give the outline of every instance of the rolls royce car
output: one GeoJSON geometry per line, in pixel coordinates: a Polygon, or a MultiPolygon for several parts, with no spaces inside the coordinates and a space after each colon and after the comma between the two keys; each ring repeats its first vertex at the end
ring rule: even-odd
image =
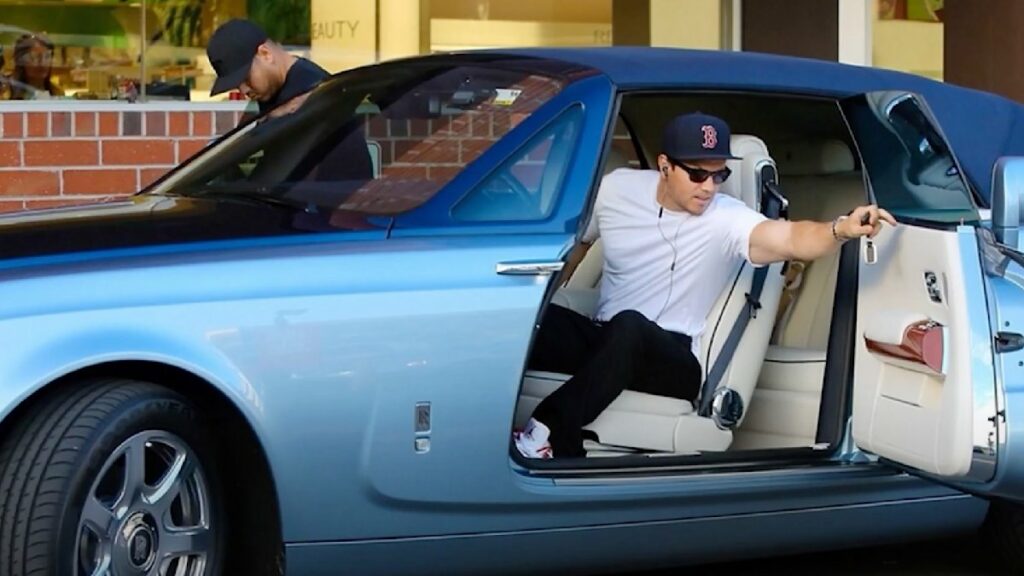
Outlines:
{"type": "Polygon", "coordinates": [[[1020,231],[1024,174],[1024,107],[1000,97],[895,72],[769,55],[624,47],[605,49],[531,49],[440,54],[374,65],[339,74],[318,85],[294,111],[245,122],[141,192],[94,205],[13,213],[0,218],[0,571],[3,575],[518,574],[610,573],[983,532],[1011,569],[1024,570],[1024,261],[1020,231]],[[538,404],[569,376],[527,369],[542,313],[554,304],[592,315],[603,269],[600,241],[570,275],[566,260],[586,229],[603,175],[622,168],[651,169],[666,121],[694,110],[721,117],[732,127],[732,175],[718,190],[773,218],[829,221],[859,205],[878,204],[899,222],[817,261],[738,266],[709,315],[698,347],[706,384],[696,402],[626,390],[586,428],[586,457],[522,458],[511,440],[538,404]]]}

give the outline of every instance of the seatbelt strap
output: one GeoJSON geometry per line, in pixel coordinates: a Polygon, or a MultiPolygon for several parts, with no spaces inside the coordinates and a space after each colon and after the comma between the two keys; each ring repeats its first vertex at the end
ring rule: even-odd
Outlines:
{"type": "MultiPolygon", "coordinates": [[[[756,317],[757,310],[761,308],[760,297],[770,267],[766,265],[755,269],[750,292],[745,295],[746,301],[721,350],[701,389],[699,415],[707,417],[711,415],[713,397],[750,320],[756,317]]],[[[762,194],[762,212],[768,219],[777,219],[781,216],[785,216],[787,211],[787,203],[775,183],[769,181],[764,184],[762,194]]]]}

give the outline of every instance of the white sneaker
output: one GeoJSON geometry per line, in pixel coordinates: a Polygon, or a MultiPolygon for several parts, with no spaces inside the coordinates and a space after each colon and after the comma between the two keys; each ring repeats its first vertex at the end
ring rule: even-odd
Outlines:
{"type": "Polygon", "coordinates": [[[553,458],[553,454],[551,446],[548,440],[550,433],[549,428],[542,423],[532,418],[531,417],[523,431],[513,431],[513,438],[516,446],[521,455],[527,458],[538,459],[549,459],[553,458]]]}

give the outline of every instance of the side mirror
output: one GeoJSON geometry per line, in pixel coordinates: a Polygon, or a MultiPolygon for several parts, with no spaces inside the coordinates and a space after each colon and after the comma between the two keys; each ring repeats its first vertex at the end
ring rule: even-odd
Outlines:
{"type": "Polygon", "coordinates": [[[1000,243],[1011,247],[1019,250],[1019,230],[1022,219],[1021,211],[1024,207],[1022,200],[1024,193],[1024,157],[1002,157],[997,160],[993,171],[992,192],[992,231],[1000,243]]]}

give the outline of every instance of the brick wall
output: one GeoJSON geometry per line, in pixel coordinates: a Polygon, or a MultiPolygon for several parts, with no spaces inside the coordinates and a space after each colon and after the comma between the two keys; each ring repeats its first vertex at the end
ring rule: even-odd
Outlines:
{"type": "Polygon", "coordinates": [[[0,103],[0,212],[91,202],[134,193],[205,146],[210,139],[233,128],[244,110],[244,103],[165,103],[125,104],[110,102],[27,102],[23,103],[0,103]]]}

